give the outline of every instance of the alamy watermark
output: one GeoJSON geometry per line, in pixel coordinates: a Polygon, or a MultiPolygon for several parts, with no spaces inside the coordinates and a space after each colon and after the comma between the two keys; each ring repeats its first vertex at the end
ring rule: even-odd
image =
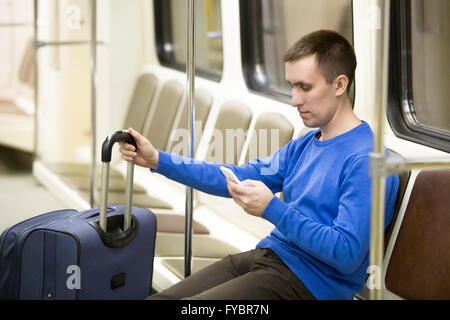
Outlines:
{"type": "MultiPolygon", "coordinates": [[[[224,132],[215,128],[212,132],[207,151],[206,156],[207,161],[224,164],[229,164],[238,163],[240,157],[247,152],[250,163],[257,161],[256,158],[262,163],[260,175],[272,175],[278,173],[279,167],[279,158],[276,152],[280,149],[279,140],[279,129],[260,129],[252,131],[246,131],[239,128],[237,129],[226,129],[224,132]],[[248,145],[245,144],[248,140],[248,145]]],[[[184,163],[197,164],[202,163],[198,160],[189,158],[188,146],[188,142],[191,138],[191,134],[185,129],[180,128],[173,131],[169,139],[169,148],[172,155],[171,159],[173,163],[178,165],[184,163]]],[[[195,134],[202,135],[202,125],[201,121],[195,121],[194,126],[195,134]]],[[[198,140],[194,138],[194,143],[198,140]]]]}
{"type": "Polygon", "coordinates": [[[75,265],[71,265],[67,267],[66,272],[69,276],[66,281],[66,285],[69,290],[77,289],[77,290],[81,289],[81,270],[79,266],[75,265]]]}
{"type": "Polygon", "coordinates": [[[368,275],[366,282],[366,284],[367,288],[371,290],[374,289],[383,289],[383,276],[382,271],[380,267],[375,265],[371,265],[367,268],[366,272],[368,275]]]}

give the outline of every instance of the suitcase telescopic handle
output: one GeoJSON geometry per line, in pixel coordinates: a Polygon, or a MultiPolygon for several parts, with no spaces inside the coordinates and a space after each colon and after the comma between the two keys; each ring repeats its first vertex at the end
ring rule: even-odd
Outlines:
{"type": "MultiPolygon", "coordinates": [[[[101,156],[102,166],[102,176],[100,214],[100,227],[106,234],[107,230],[107,206],[108,200],[109,178],[109,172],[111,159],[112,149],[115,143],[121,141],[125,141],[133,145],[137,148],[136,140],[129,134],[127,130],[119,130],[106,138],[102,145],[102,152],[101,156]]],[[[124,225],[122,230],[126,231],[130,228],[132,216],[131,212],[132,204],[133,182],[134,161],[132,162],[128,162],[127,169],[125,197],[124,225]]]]}

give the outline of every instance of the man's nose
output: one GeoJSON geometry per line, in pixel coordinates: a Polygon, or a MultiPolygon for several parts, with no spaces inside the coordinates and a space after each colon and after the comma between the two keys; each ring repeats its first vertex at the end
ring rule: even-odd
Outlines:
{"type": "Polygon", "coordinates": [[[294,89],[292,89],[292,93],[291,104],[292,106],[298,108],[296,107],[300,106],[304,104],[304,99],[302,95],[299,91],[294,89]]]}

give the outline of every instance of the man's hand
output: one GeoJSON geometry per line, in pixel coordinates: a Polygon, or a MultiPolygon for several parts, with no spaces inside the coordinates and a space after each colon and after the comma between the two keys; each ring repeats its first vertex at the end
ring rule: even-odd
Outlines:
{"type": "Polygon", "coordinates": [[[261,181],[247,180],[243,181],[241,184],[237,184],[228,178],[227,179],[227,186],[230,194],[233,198],[233,200],[243,208],[245,212],[258,217],[262,217],[261,216],[267,206],[274,196],[270,189],[261,181]]]}
{"type": "Polygon", "coordinates": [[[119,150],[121,154],[122,159],[126,161],[131,162],[134,158],[135,164],[147,168],[156,169],[159,160],[159,156],[158,152],[146,138],[133,129],[129,127],[128,132],[135,138],[137,146],[137,152],[134,146],[125,142],[119,142],[119,150]]]}

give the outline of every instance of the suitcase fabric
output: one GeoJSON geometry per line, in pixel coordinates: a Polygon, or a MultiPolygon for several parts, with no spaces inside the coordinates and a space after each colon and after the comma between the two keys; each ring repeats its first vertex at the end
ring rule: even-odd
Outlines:
{"type": "Polygon", "coordinates": [[[4,231],[0,239],[0,299],[143,299],[150,295],[152,279],[154,247],[156,232],[156,219],[153,213],[147,209],[132,207],[131,226],[125,232],[123,227],[125,206],[117,205],[106,208],[107,232],[103,232],[99,224],[101,210],[96,208],[80,212],[73,210],[64,210],[47,213],[24,221],[4,231]]]}

